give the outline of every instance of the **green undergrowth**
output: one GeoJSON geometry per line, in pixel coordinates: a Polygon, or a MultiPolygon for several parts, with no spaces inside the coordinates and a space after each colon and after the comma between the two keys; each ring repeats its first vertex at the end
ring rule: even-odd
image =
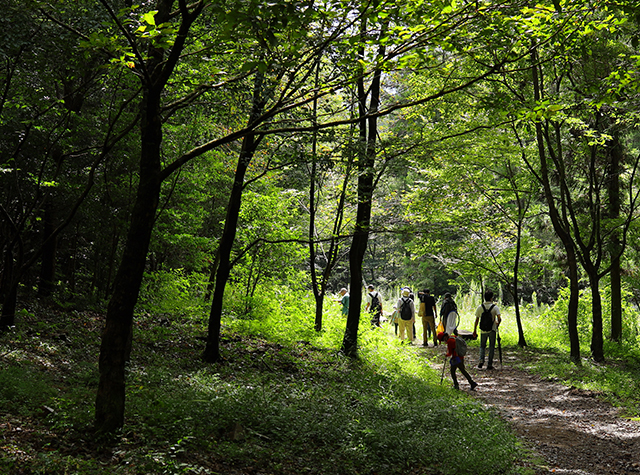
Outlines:
{"type": "Polygon", "coordinates": [[[245,473],[286,474],[390,474],[509,473],[521,450],[505,423],[473,399],[440,384],[440,375],[384,332],[361,325],[359,359],[346,358],[338,352],[345,322],[329,301],[322,332],[314,332],[311,300],[283,293],[276,299],[266,299],[255,314],[226,313],[223,322],[220,364],[206,365],[200,360],[207,314],[154,314],[153,309],[142,309],[136,317],[132,358],[128,365],[126,422],[123,431],[113,438],[95,438],[91,429],[97,381],[97,359],[102,316],[91,314],[54,312],[43,307],[22,314],[18,329],[0,337],[2,361],[0,400],[1,448],[0,473],[25,474],[222,474],[245,473]]]}
{"type": "MultiPolygon", "coordinates": [[[[34,305],[20,313],[17,328],[0,336],[0,474],[237,474],[244,473],[283,474],[512,474],[528,455],[496,414],[462,392],[453,391],[427,363],[438,353],[402,346],[389,328],[372,330],[363,316],[359,336],[359,358],[350,360],[338,352],[346,324],[336,303],[326,300],[322,332],[314,331],[313,298],[285,289],[263,289],[248,301],[229,289],[224,311],[220,350],[222,361],[212,365],[201,362],[208,315],[203,302],[187,303],[186,285],[154,283],[154,298],[142,299],[135,320],[132,357],[127,366],[127,404],[125,428],[112,438],[96,438],[92,431],[93,409],[98,381],[98,356],[103,314],[88,312],[55,310],[34,305]]],[[[605,347],[606,363],[594,364],[586,354],[580,367],[569,362],[561,317],[548,308],[524,307],[522,315],[528,347],[519,349],[513,309],[503,308],[502,343],[511,363],[568,385],[590,390],[626,409],[630,416],[638,415],[638,351],[631,338],[605,347]]],[[[461,328],[473,329],[472,305],[461,307],[461,328]]]]}

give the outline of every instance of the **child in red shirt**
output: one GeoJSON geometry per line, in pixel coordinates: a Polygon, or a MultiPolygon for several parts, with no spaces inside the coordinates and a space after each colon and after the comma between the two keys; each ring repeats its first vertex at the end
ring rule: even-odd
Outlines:
{"type": "Polygon", "coordinates": [[[466,370],[464,364],[464,356],[458,356],[456,352],[456,342],[455,335],[450,336],[446,333],[442,332],[438,334],[438,340],[442,341],[447,340],[447,351],[446,356],[451,356],[450,363],[451,367],[450,369],[451,375],[455,389],[459,389],[459,386],[456,375],[456,370],[459,369],[463,376],[465,376],[469,383],[472,391],[477,387],[478,383],[474,382],[466,370]]]}

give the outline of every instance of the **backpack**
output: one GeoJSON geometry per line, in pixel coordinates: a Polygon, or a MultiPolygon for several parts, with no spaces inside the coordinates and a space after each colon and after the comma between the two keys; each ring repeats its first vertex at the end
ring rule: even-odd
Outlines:
{"type": "Polygon", "coordinates": [[[400,314],[402,319],[405,320],[411,320],[413,316],[412,313],[411,308],[409,303],[410,299],[409,297],[402,297],[402,305],[400,309],[400,314]]]}
{"type": "Polygon", "coordinates": [[[486,309],[483,304],[481,304],[483,311],[480,318],[480,329],[483,331],[491,331],[493,328],[494,319],[491,311],[496,304],[492,304],[490,308],[486,309]]]}
{"type": "Polygon", "coordinates": [[[456,336],[455,339],[455,351],[457,355],[458,356],[463,357],[466,355],[467,351],[467,344],[465,340],[458,336],[456,336]]]}
{"type": "Polygon", "coordinates": [[[374,296],[373,292],[368,294],[371,296],[371,304],[369,310],[372,313],[379,313],[381,310],[381,303],[379,299],[379,294],[377,291],[374,296]]]}

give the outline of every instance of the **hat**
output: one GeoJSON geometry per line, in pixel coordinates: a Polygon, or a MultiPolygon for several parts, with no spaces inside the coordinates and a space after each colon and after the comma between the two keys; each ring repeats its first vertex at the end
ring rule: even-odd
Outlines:
{"type": "Polygon", "coordinates": [[[438,332],[437,338],[439,341],[443,341],[447,335],[448,334],[444,332],[440,332],[439,334],[438,332]]]}
{"type": "Polygon", "coordinates": [[[405,296],[406,297],[410,295],[410,290],[408,288],[404,288],[403,290],[402,288],[402,296],[405,296]]]}

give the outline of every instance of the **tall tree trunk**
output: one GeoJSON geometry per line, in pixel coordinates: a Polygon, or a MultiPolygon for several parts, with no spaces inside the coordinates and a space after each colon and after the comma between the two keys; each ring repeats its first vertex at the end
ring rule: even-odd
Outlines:
{"type": "MultiPolygon", "coordinates": [[[[357,357],[357,341],[362,299],[362,265],[368,242],[374,186],[374,168],[376,155],[377,133],[377,117],[366,118],[366,113],[375,114],[378,110],[380,102],[381,78],[381,71],[377,70],[374,74],[370,88],[370,103],[368,112],[366,108],[366,101],[367,95],[362,77],[358,81],[358,98],[360,118],[359,127],[360,144],[358,166],[359,173],[357,190],[358,200],[354,233],[349,254],[350,270],[351,277],[350,284],[351,290],[349,311],[341,351],[349,357],[357,357]]],[[[366,24],[363,19],[361,34],[364,39],[366,33],[366,24]]],[[[384,49],[380,48],[380,56],[384,56],[384,49]]],[[[361,50],[360,55],[364,56],[365,51],[361,50]]]]}
{"type": "Polygon", "coordinates": [[[519,292],[518,288],[519,284],[519,261],[521,253],[521,244],[522,224],[519,220],[518,224],[516,246],[516,255],[514,259],[513,278],[513,292],[516,320],[518,332],[518,344],[521,348],[527,346],[522,323],[519,302],[519,292]]]}
{"type": "MultiPolygon", "coordinates": [[[[319,333],[322,329],[322,319],[324,295],[324,290],[318,281],[318,277],[315,266],[316,264],[315,224],[316,214],[316,191],[317,169],[317,131],[314,130],[312,141],[312,158],[310,177],[309,200],[309,223],[308,232],[309,260],[311,283],[315,299],[315,321],[314,328],[319,333]]],[[[314,125],[316,125],[317,105],[317,97],[313,103],[313,113],[314,125]]],[[[316,71],[316,88],[317,86],[318,78],[319,62],[316,71]]]]}
{"type": "Polygon", "coordinates": [[[147,255],[159,199],[161,183],[160,176],[161,169],[160,148],[162,137],[162,129],[160,111],[160,90],[151,87],[145,92],[141,129],[141,151],[138,188],[127,237],[120,266],[116,275],[113,293],[107,307],[106,325],[102,335],[99,362],[100,379],[97,393],[95,413],[95,427],[98,432],[111,433],[124,425],[125,400],[125,365],[130,349],[133,315],[143,277],[147,255]]]}
{"type": "Polygon", "coordinates": [[[527,346],[522,323],[520,308],[519,285],[519,267],[522,248],[522,233],[523,225],[529,206],[529,198],[524,199],[520,197],[520,193],[516,179],[516,174],[513,169],[511,162],[507,160],[506,167],[508,174],[508,179],[514,192],[518,210],[517,219],[513,221],[517,228],[516,239],[516,253],[514,258],[513,271],[512,289],[511,293],[513,297],[518,333],[518,344],[521,348],[527,346]]]}
{"type": "Polygon", "coordinates": [[[577,365],[581,364],[580,346],[578,329],[577,325],[578,319],[579,297],[579,287],[578,264],[577,257],[572,246],[564,246],[567,253],[567,261],[569,277],[570,294],[567,317],[570,346],[570,359],[577,365]]]}
{"type": "MultiPolygon", "coordinates": [[[[615,232],[612,236],[610,245],[611,265],[611,340],[619,342],[622,338],[622,302],[621,279],[621,251],[620,232],[615,232]]],[[[619,140],[617,133],[613,133],[613,141],[609,150],[609,165],[607,185],[608,185],[609,208],[608,213],[610,219],[617,220],[620,216],[621,203],[620,194],[620,166],[623,154],[622,145],[619,140]]]]}
{"type": "MultiPolygon", "coordinates": [[[[551,187],[551,181],[547,161],[546,144],[541,121],[537,120],[535,124],[537,146],[540,163],[540,173],[539,178],[549,210],[549,215],[556,233],[562,242],[566,252],[569,277],[570,295],[567,318],[570,343],[570,358],[576,365],[581,363],[577,321],[579,297],[578,278],[578,264],[576,255],[575,244],[559,213],[551,187]]],[[[531,55],[532,67],[532,79],[535,103],[539,103],[542,97],[537,61],[537,54],[534,48],[531,55]]]]}
{"type": "Polygon", "coordinates": [[[592,295],[592,328],[591,351],[592,358],[597,362],[601,362],[604,361],[603,343],[603,330],[602,303],[599,288],[599,282],[600,278],[597,274],[597,269],[592,269],[589,273],[589,279],[592,295]]]}
{"type": "MultiPolygon", "coordinates": [[[[191,25],[201,12],[203,5],[199,2],[191,12],[181,1],[180,10],[182,19],[176,39],[167,57],[163,49],[150,47],[148,61],[138,69],[142,70],[143,96],[141,103],[141,149],[138,187],[122,258],[116,277],[113,294],[108,304],[105,327],[103,331],[99,359],[99,370],[100,376],[95,407],[95,429],[101,433],[111,433],[123,426],[125,406],[125,366],[131,347],[133,315],[143,277],[148,249],[157,211],[163,177],[161,163],[162,121],[162,93],[177,64],[191,25]]],[[[174,0],[157,0],[155,20],[159,24],[169,21],[172,14],[174,0]]]]}
{"type": "Polygon", "coordinates": [[[40,270],[38,292],[41,297],[48,297],[53,293],[55,286],[55,270],[57,243],[57,239],[53,234],[55,229],[53,204],[48,199],[44,206],[43,233],[43,250],[41,260],[41,266],[40,270]]]}
{"type": "MultiPolygon", "coordinates": [[[[239,217],[244,186],[244,179],[249,165],[259,144],[260,140],[253,134],[249,134],[244,137],[241,149],[227,208],[225,223],[219,247],[219,261],[209,319],[206,346],[202,357],[205,362],[214,363],[220,360],[219,348],[221,321],[225,288],[228,281],[231,269],[231,253],[236,234],[239,217]]],[[[264,109],[264,74],[257,74],[254,85],[251,114],[249,120],[249,125],[254,124],[255,120],[261,115],[264,109]]]]}

